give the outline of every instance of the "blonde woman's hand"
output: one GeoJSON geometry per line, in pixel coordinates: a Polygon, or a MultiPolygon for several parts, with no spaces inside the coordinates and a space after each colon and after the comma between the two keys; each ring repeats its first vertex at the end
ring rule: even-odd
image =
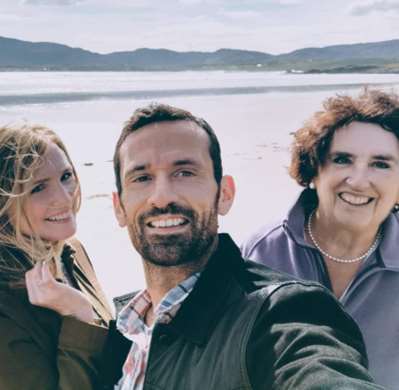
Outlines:
{"type": "Polygon", "coordinates": [[[38,262],[32,269],[26,272],[25,276],[26,284],[29,300],[31,304],[53,310],[63,316],[72,316],[84,322],[91,323],[94,319],[94,314],[93,309],[88,299],[78,290],[66,284],[58,282],[51,273],[48,262],[38,262]]]}

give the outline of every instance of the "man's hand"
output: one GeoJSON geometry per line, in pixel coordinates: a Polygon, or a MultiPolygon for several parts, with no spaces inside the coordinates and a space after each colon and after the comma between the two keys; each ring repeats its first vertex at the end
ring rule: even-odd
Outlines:
{"type": "Polygon", "coordinates": [[[78,290],[66,284],[58,282],[51,273],[48,262],[38,262],[32,269],[26,272],[25,277],[29,300],[34,305],[46,308],[53,310],[63,316],[72,316],[84,322],[92,323],[94,319],[94,314],[93,309],[88,299],[78,290]]]}

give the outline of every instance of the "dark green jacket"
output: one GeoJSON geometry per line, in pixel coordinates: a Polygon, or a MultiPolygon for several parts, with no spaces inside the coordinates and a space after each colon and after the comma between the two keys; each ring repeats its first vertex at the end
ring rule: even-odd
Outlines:
{"type": "MultiPolygon", "coordinates": [[[[107,334],[107,328],[86,324],[71,317],[62,317],[53,311],[31,305],[28,299],[26,290],[21,288],[0,288],[0,390],[86,390],[97,389],[98,365],[103,347],[107,334]]],[[[66,246],[63,253],[63,260],[78,288],[89,297],[95,310],[104,321],[108,322],[111,317],[109,309],[103,293],[100,288],[90,262],[79,242],[75,240],[71,244],[66,246]]]]}
{"type": "MultiPolygon", "coordinates": [[[[320,390],[377,389],[365,368],[367,362],[362,337],[357,326],[328,291],[317,283],[294,280],[253,262],[242,260],[239,250],[227,235],[220,235],[218,248],[203,272],[193,291],[182,305],[176,317],[167,325],[155,325],[145,379],[144,390],[216,390],[263,389],[320,390]]],[[[129,341],[121,336],[112,326],[107,347],[108,360],[104,364],[105,383],[110,387],[121,377],[121,368],[130,346],[129,341]]],[[[129,297],[125,296],[123,302],[127,301],[129,297]]]]}

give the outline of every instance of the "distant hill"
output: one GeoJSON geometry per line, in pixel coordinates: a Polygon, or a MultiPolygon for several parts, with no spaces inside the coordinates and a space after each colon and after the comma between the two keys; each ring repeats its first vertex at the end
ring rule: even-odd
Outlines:
{"type": "Polygon", "coordinates": [[[284,54],[276,55],[255,51],[228,49],[221,49],[214,52],[180,52],[164,49],[153,49],[143,48],[132,51],[118,52],[107,54],[101,54],[82,49],[49,42],[29,42],[0,36],[0,70],[170,70],[205,69],[289,70],[311,72],[349,72],[354,71],[375,72],[399,72],[399,39],[380,42],[330,46],[321,48],[305,48],[284,54]]]}
{"type": "Polygon", "coordinates": [[[366,43],[328,46],[321,48],[307,48],[296,50],[287,54],[278,55],[277,58],[281,60],[314,60],[327,60],[372,59],[399,59],[399,39],[394,40],[372,43],[366,43]]]}
{"type": "Polygon", "coordinates": [[[68,46],[59,44],[44,42],[36,43],[13,39],[0,37],[0,66],[14,68],[30,68],[51,67],[58,68],[56,67],[95,66],[102,61],[102,55],[78,48],[72,48],[68,46]]]}
{"type": "Polygon", "coordinates": [[[132,67],[140,69],[158,70],[163,69],[185,69],[190,68],[213,67],[240,66],[245,65],[255,65],[259,63],[267,62],[272,56],[269,54],[259,52],[227,49],[223,49],[213,52],[179,52],[163,49],[148,49],[144,48],[129,52],[119,52],[103,55],[103,61],[109,66],[118,66],[124,68],[130,68],[132,67]]]}

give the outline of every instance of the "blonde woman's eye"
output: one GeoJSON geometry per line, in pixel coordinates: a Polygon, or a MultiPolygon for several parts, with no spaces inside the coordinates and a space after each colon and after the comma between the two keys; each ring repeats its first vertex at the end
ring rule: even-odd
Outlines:
{"type": "Polygon", "coordinates": [[[73,175],[74,174],[70,171],[68,171],[64,173],[61,177],[61,181],[66,181],[70,179],[73,175]]]}
{"type": "Polygon", "coordinates": [[[31,193],[32,194],[38,193],[44,190],[45,188],[45,184],[43,183],[41,183],[37,185],[32,188],[31,193]]]}

